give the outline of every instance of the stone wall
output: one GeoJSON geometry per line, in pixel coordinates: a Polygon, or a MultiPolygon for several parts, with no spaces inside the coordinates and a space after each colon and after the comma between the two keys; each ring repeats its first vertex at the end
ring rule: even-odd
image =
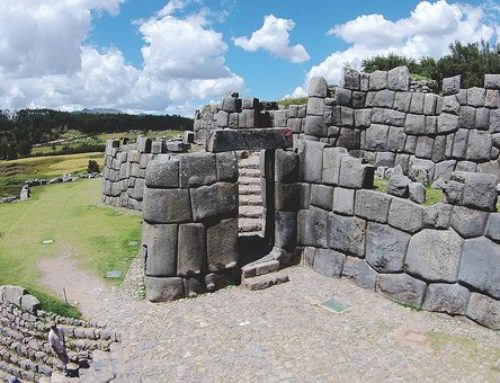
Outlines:
{"type": "Polygon", "coordinates": [[[326,143],[349,149],[353,155],[367,159],[372,165],[392,168],[399,163],[406,175],[425,174],[425,181],[431,182],[439,178],[447,180],[453,170],[460,170],[495,174],[500,177],[499,149],[500,145],[500,75],[485,75],[484,88],[460,89],[460,76],[444,79],[441,95],[411,91],[409,72],[406,67],[398,67],[388,72],[378,71],[368,74],[350,70],[344,71],[341,87],[330,87],[322,77],[311,78],[307,105],[291,106],[287,109],[280,109],[274,102],[261,102],[257,99],[239,99],[237,94],[224,98],[221,104],[208,107],[195,115],[195,131],[200,134],[213,129],[285,127],[291,129],[295,138],[326,143]]]}
{"type": "Polygon", "coordinates": [[[0,381],[6,381],[11,376],[15,376],[24,381],[37,382],[43,377],[51,375],[54,367],[62,368],[61,362],[54,355],[48,342],[48,334],[51,323],[57,322],[59,327],[64,331],[70,361],[79,366],[87,366],[91,360],[93,350],[103,350],[108,351],[112,343],[119,341],[118,335],[101,324],[63,317],[58,315],[41,310],[40,303],[37,298],[31,295],[22,287],[6,285],[0,287],[0,381]]]}
{"type": "MultiPolygon", "coordinates": [[[[453,173],[445,191],[446,202],[424,207],[409,200],[373,190],[374,167],[363,160],[350,156],[345,148],[332,148],[321,142],[305,141],[297,148],[297,152],[276,152],[277,185],[276,208],[297,214],[297,246],[303,249],[303,263],[321,274],[332,277],[347,276],[361,286],[379,291],[396,301],[426,310],[444,312],[454,315],[464,315],[483,325],[496,329],[500,329],[500,213],[494,211],[497,198],[495,187],[497,180],[494,175],[463,172],[453,173]]],[[[282,230],[284,236],[290,231],[282,230]]],[[[278,232],[280,227],[277,219],[278,232]]]]}
{"type": "Polygon", "coordinates": [[[163,157],[149,163],[146,169],[143,206],[143,226],[142,243],[146,293],[149,300],[154,302],[165,301],[197,294],[207,290],[212,291],[228,282],[235,283],[239,277],[237,240],[238,236],[238,165],[236,152],[218,153],[200,153],[183,154],[174,158],[163,157]]]}

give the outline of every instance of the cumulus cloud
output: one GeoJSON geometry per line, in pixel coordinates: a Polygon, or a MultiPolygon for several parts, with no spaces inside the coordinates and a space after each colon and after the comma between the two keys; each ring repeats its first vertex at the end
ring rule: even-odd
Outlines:
{"type": "Polygon", "coordinates": [[[244,36],[238,37],[234,39],[234,44],[248,51],[254,52],[260,49],[270,52],[274,56],[287,60],[293,63],[301,63],[311,59],[303,45],[299,44],[291,46],[289,40],[290,32],[294,29],[295,25],[294,20],[288,19],[278,18],[271,14],[264,17],[264,22],[261,28],[253,32],[250,38],[244,36]]]}
{"type": "Polygon", "coordinates": [[[243,89],[244,81],[225,65],[226,44],[222,35],[212,29],[203,10],[182,18],[175,15],[176,11],[184,8],[188,1],[172,0],[151,18],[136,23],[144,42],[141,52],[143,56],[143,68],[137,68],[127,63],[121,51],[116,48],[100,49],[83,44],[91,27],[93,11],[116,14],[123,0],[25,0],[21,8],[15,1],[8,0],[0,4],[0,108],[43,107],[70,109],[100,106],[118,108],[130,111],[161,111],[172,110],[172,103],[178,103],[188,113],[187,108],[191,106],[190,100],[218,97],[230,91],[243,89]]]}
{"type": "Polygon", "coordinates": [[[360,68],[363,59],[379,55],[385,55],[392,52],[409,57],[418,58],[422,56],[429,56],[438,58],[448,53],[450,44],[457,40],[464,43],[477,42],[481,40],[498,39],[498,16],[492,19],[491,12],[486,12],[484,8],[458,3],[450,4],[443,0],[435,2],[423,1],[418,4],[408,17],[392,21],[379,14],[362,15],[343,24],[336,25],[329,30],[328,34],[351,44],[347,49],[333,52],[321,63],[312,67],[306,76],[305,84],[297,88],[294,93],[299,94],[303,93],[310,78],[315,75],[322,75],[331,83],[339,83],[342,68],[346,63],[355,68],[360,68]]]}

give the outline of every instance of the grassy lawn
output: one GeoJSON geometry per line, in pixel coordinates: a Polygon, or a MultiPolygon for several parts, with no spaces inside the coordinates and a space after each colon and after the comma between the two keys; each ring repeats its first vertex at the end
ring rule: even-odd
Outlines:
{"type": "MultiPolygon", "coordinates": [[[[442,191],[438,189],[435,189],[429,186],[426,186],[426,201],[421,205],[428,206],[439,203],[444,201],[444,195],[442,191]]],[[[376,178],[374,181],[374,186],[376,190],[386,193],[389,180],[376,178]]]]}
{"type": "Polygon", "coordinates": [[[29,201],[0,205],[0,285],[5,284],[22,285],[36,295],[53,310],[63,306],[60,302],[48,296],[40,284],[40,274],[36,263],[43,257],[53,257],[65,254],[70,247],[82,267],[91,271],[104,278],[107,271],[118,270],[124,274],[128,267],[131,259],[137,254],[140,244],[140,229],[141,217],[136,214],[123,212],[113,208],[100,206],[101,180],[95,179],[33,188],[33,196],[29,201]],[[54,240],[49,244],[42,244],[43,240],[54,240]]]}
{"type": "Polygon", "coordinates": [[[87,170],[88,162],[91,158],[97,161],[102,170],[104,158],[103,153],[86,153],[57,156],[52,156],[33,158],[35,157],[9,161],[0,161],[0,197],[11,195],[18,195],[25,180],[35,178],[50,178],[60,176],[65,172],[82,172],[87,170]]]}

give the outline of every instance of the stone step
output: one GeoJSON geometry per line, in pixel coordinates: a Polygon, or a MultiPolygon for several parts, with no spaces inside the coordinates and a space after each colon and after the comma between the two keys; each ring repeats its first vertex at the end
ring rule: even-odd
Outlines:
{"type": "Polygon", "coordinates": [[[246,195],[240,195],[239,200],[239,202],[240,206],[244,206],[248,205],[253,206],[262,206],[263,201],[262,200],[262,196],[260,195],[248,194],[246,195]]]}
{"type": "Polygon", "coordinates": [[[261,190],[260,185],[240,185],[239,190],[239,194],[242,195],[261,195],[261,190]]]}
{"type": "Polygon", "coordinates": [[[286,274],[277,273],[272,273],[244,279],[242,282],[242,286],[252,291],[264,290],[265,289],[272,286],[288,282],[290,277],[286,274]]]}
{"type": "Polygon", "coordinates": [[[279,267],[279,261],[266,257],[264,258],[246,265],[242,269],[242,279],[245,279],[254,277],[264,275],[278,271],[279,267]]]}
{"type": "Polygon", "coordinates": [[[239,179],[238,181],[240,185],[261,185],[260,180],[260,178],[256,177],[252,177],[242,176],[244,177],[239,177],[239,179]]]}
{"type": "Polygon", "coordinates": [[[239,232],[258,232],[262,230],[262,220],[260,219],[246,218],[243,218],[239,219],[239,232]]]}
{"type": "Polygon", "coordinates": [[[259,219],[262,217],[263,211],[262,207],[260,206],[255,206],[248,205],[244,206],[240,206],[239,209],[239,217],[242,218],[255,218],[259,219]]]}
{"type": "Polygon", "coordinates": [[[241,170],[241,168],[256,169],[260,169],[260,161],[258,156],[251,156],[247,158],[240,160],[238,165],[241,170]]]}
{"type": "Polygon", "coordinates": [[[247,168],[240,168],[239,171],[239,176],[242,177],[259,177],[260,179],[260,171],[259,169],[247,168]]]}

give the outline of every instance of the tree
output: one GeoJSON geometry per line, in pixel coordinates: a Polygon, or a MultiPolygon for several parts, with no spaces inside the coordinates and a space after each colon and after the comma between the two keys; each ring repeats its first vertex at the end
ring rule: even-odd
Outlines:
{"type": "Polygon", "coordinates": [[[372,58],[363,60],[362,63],[362,67],[363,71],[370,73],[376,70],[388,71],[396,67],[401,66],[407,66],[412,73],[413,73],[417,65],[414,59],[410,58],[406,58],[405,56],[400,56],[390,52],[387,56],[381,56],[379,55],[372,58]]]}
{"type": "Polygon", "coordinates": [[[87,172],[90,173],[98,173],[99,171],[99,166],[97,162],[98,161],[93,160],[89,160],[88,165],[87,172]]]}

